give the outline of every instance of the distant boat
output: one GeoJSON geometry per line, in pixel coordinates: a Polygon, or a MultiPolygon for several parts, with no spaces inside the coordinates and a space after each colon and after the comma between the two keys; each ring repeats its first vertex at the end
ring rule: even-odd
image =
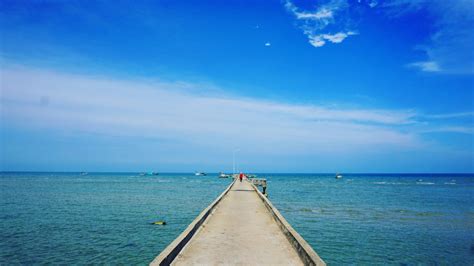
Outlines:
{"type": "Polygon", "coordinates": [[[195,176],[206,176],[207,174],[203,172],[195,172],[195,176]]]}
{"type": "Polygon", "coordinates": [[[88,173],[86,172],[81,172],[80,175],[83,176],[88,175],[88,173]]]}
{"type": "Polygon", "coordinates": [[[343,176],[341,174],[337,173],[335,177],[337,179],[341,179],[343,176]]]}
{"type": "Polygon", "coordinates": [[[221,172],[219,175],[219,178],[228,178],[231,176],[226,174],[222,172],[221,172]]]}
{"type": "Polygon", "coordinates": [[[151,172],[147,173],[143,172],[138,174],[141,176],[155,176],[160,174],[157,172],[151,172]]]}

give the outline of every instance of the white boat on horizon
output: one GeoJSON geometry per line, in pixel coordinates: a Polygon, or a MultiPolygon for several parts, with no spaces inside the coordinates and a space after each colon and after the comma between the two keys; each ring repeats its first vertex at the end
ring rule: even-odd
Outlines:
{"type": "Polygon", "coordinates": [[[195,172],[195,176],[206,176],[207,174],[203,172],[195,172]]]}
{"type": "Polygon", "coordinates": [[[219,177],[220,178],[228,178],[231,176],[222,172],[220,172],[219,177]]]}

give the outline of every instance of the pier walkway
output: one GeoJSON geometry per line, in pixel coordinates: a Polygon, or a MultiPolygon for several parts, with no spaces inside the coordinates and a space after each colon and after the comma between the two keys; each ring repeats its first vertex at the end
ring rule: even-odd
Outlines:
{"type": "MultiPolygon", "coordinates": [[[[240,183],[237,179],[207,210],[208,216],[206,210],[189,226],[187,230],[155,259],[151,264],[167,265],[171,263],[175,265],[296,265],[312,264],[324,266],[324,263],[314,251],[289,225],[285,220],[283,224],[276,222],[280,219],[272,211],[273,206],[264,204],[268,201],[247,179],[240,183]],[[177,251],[176,247],[183,241],[181,250],[177,251]],[[288,234],[297,234],[296,238],[288,234]],[[203,223],[198,223],[200,218],[203,223]],[[169,255],[175,252],[174,256],[169,255]],[[192,232],[192,228],[197,229],[192,232]]],[[[276,211],[283,220],[285,219],[276,211]]]]}

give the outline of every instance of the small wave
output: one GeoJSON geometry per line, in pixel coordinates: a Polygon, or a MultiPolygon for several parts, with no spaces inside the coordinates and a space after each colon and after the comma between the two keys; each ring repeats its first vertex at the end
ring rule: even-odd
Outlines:
{"type": "Polygon", "coordinates": [[[405,213],[410,211],[411,210],[400,209],[397,209],[393,210],[393,212],[398,213],[405,213]]]}
{"type": "Polygon", "coordinates": [[[143,181],[143,183],[170,183],[173,181],[171,180],[155,179],[156,180],[151,180],[143,181]]]}
{"type": "Polygon", "coordinates": [[[456,183],[454,182],[446,182],[443,184],[448,185],[456,185],[456,183]]]}
{"type": "Polygon", "coordinates": [[[415,215],[421,217],[427,217],[442,216],[443,214],[444,213],[436,212],[416,212],[415,215]]]}
{"type": "Polygon", "coordinates": [[[433,185],[436,183],[430,182],[416,182],[416,184],[423,185],[433,185]]]}
{"type": "Polygon", "coordinates": [[[397,182],[373,182],[373,184],[377,184],[388,185],[402,185],[407,183],[397,182]]]}

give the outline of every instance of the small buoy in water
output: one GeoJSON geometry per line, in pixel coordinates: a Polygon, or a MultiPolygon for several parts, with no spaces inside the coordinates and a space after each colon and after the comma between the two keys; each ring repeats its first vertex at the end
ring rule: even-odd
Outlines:
{"type": "Polygon", "coordinates": [[[164,221],[157,221],[152,223],[154,225],[166,225],[166,222],[164,221]]]}

